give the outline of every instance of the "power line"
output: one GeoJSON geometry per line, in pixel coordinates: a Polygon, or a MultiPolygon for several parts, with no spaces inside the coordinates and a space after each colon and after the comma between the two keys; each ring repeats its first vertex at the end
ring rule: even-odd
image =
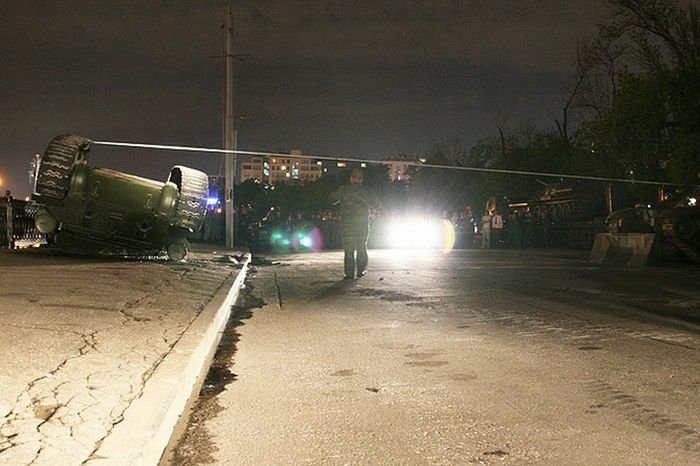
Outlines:
{"type": "MultiPolygon", "coordinates": [[[[271,152],[233,150],[187,146],[166,145],[137,143],[101,141],[93,141],[93,144],[99,145],[138,148],[144,149],[178,151],[243,155],[252,156],[297,158],[310,158],[318,160],[339,161],[374,164],[384,164],[388,161],[362,159],[358,158],[307,154],[294,154],[271,152]]],[[[401,161],[405,164],[423,168],[443,169],[492,173],[575,179],[594,181],[663,186],[671,186],[700,188],[700,185],[676,183],[663,181],[618,178],[568,174],[518,170],[447,165],[429,164],[416,161],[401,161]]]]}

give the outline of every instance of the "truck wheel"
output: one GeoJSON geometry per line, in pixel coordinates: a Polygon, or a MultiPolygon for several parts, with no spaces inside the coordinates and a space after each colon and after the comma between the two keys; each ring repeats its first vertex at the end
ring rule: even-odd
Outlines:
{"type": "Polygon", "coordinates": [[[170,176],[168,181],[175,183],[179,191],[179,196],[172,221],[173,225],[193,232],[199,230],[203,224],[206,211],[206,203],[208,192],[208,178],[206,174],[200,171],[181,166],[175,166],[171,171],[170,176]]]}
{"type": "Polygon", "coordinates": [[[69,191],[71,180],[71,172],[75,163],[85,161],[92,141],[81,137],[67,134],[55,138],[51,141],[40,159],[35,182],[34,191],[37,195],[60,200],[64,199],[69,191]]]}
{"type": "Polygon", "coordinates": [[[43,234],[47,234],[52,233],[56,231],[58,225],[57,221],[46,209],[40,208],[37,212],[34,219],[36,229],[43,234]]]}
{"type": "Polygon", "coordinates": [[[184,259],[188,253],[188,245],[187,241],[183,240],[179,240],[167,246],[166,251],[169,259],[173,261],[180,261],[184,259]]]}

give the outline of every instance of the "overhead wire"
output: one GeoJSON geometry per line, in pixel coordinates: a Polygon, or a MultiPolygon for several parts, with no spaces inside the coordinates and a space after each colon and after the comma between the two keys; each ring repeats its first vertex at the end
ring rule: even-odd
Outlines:
{"type": "MultiPolygon", "coordinates": [[[[93,141],[92,143],[98,145],[158,150],[211,153],[252,156],[296,158],[308,158],[317,160],[338,161],[371,164],[385,164],[390,160],[376,160],[338,156],[303,154],[297,154],[274,152],[235,150],[189,146],[105,141],[93,141]]],[[[403,164],[424,168],[444,169],[453,170],[491,173],[551,177],[563,179],[577,179],[581,180],[662,186],[670,186],[700,188],[700,185],[668,182],[664,181],[581,175],[533,171],[478,167],[433,164],[423,163],[419,161],[401,160],[403,164]]]]}

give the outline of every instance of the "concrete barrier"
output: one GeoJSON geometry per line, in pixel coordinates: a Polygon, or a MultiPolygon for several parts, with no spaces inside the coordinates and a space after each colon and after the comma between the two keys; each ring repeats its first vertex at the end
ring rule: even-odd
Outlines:
{"type": "Polygon", "coordinates": [[[599,264],[606,264],[621,265],[635,267],[646,265],[654,243],[655,233],[598,233],[596,237],[590,256],[590,261],[599,264]]]}

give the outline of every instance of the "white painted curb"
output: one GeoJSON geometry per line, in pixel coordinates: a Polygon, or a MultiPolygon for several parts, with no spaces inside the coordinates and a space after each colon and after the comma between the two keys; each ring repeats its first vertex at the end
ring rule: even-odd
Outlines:
{"type": "Polygon", "coordinates": [[[160,363],[145,384],[140,397],[133,401],[124,413],[123,421],[116,425],[89,460],[84,463],[91,466],[126,465],[153,466],[158,464],[170,440],[179,418],[183,413],[201,377],[206,377],[209,362],[220,341],[222,334],[244,282],[251,256],[247,254],[242,268],[229,288],[223,286],[185,332],[180,339],[160,363]]]}

